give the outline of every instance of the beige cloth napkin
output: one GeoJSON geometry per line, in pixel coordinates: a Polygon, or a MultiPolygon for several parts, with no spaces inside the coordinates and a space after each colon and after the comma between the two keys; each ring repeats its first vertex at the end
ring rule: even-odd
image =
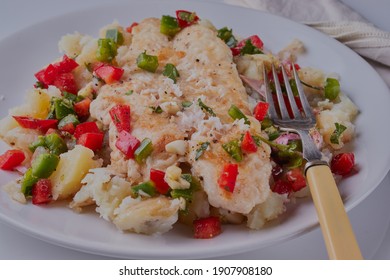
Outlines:
{"type": "Polygon", "coordinates": [[[224,3],[246,7],[269,12],[275,14],[306,24],[321,31],[338,40],[368,60],[390,87],[390,33],[379,29],[344,4],[337,0],[324,0],[320,1],[304,0],[223,0],[224,3]]]}

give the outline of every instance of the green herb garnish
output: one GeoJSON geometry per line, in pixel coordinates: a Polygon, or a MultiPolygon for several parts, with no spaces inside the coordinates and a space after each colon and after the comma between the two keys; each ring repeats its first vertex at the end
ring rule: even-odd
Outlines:
{"type": "Polygon", "coordinates": [[[203,103],[201,99],[199,98],[198,100],[198,104],[201,109],[206,112],[210,114],[210,115],[215,117],[216,115],[212,109],[203,103]]]}
{"type": "Polygon", "coordinates": [[[198,160],[203,154],[207,149],[209,147],[210,143],[209,142],[205,142],[200,145],[200,146],[196,151],[195,160],[198,160]]]}
{"type": "Polygon", "coordinates": [[[217,36],[225,42],[229,48],[232,48],[236,46],[237,42],[237,41],[233,34],[232,29],[228,29],[227,27],[222,27],[224,28],[219,29],[217,33],[217,36]]]}
{"type": "Polygon", "coordinates": [[[242,55],[249,54],[260,54],[264,53],[260,49],[253,45],[253,44],[250,39],[249,39],[245,41],[245,43],[244,47],[240,50],[240,54],[242,55]]]}
{"type": "Polygon", "coordinates": [[[343,125],[338,123],[335,123],[335,129],[333,133],[331,134],[330,138],[330,142],[334,144],[339,144],[339,141],[342,134],[347,128],[343,125]]]}
{"type": "Polygon", "coordinates": [[[168,63],[169,64],[166,64],[163,70],[163,75],[173,80],[174,83],[176,83],[178,77],[180,77],[179,73],[176,67],[172,64],[168,63]]]}
{"type": "Polygon", "coordinates": [[[163,111],[161,107],[159,106],[155,106],[157,107],[153,106],[148,107],[151,108],[153,112],[154,113],[161,114],[163,111]]]}

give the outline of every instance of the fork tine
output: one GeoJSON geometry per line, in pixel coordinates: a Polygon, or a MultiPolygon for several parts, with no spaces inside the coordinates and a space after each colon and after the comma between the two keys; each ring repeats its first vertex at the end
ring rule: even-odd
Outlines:
{"type": "Polygon", "coordinates": [[[265,96],[266,101],[269,105],[269,107],[268,111],[270,115],[271,118],[274,119],[278,118],[278,116],[275,107],[271,91],[269,87],[269,81],[265,66],[263,68],[263,76],[265,88],[266,95],[265,96]]]}
{"type": "Polygon", "coordinates": [[[283,95],[279,81],[275,68],[274,64],[272,64],[272,70],[275,87],[280,111],[281,117],[284,120],[290,119],[289,116],[284,100],[283,95]]]}
{"type": "Polygon", "coordinates": [[[296,82],[297,88],[304,112],[307,118],[310,118],[311,120],[315,120],[315,117],[310,106],[308,102],[301,83],[299,78],[295,67],[293,63],[292,66],[295,82],[296,82]]]}
{"type": "Polygon", "coordinates": [[[293,115],[295,119],[301,119],[301,114],[298,108],[292,91],[287,74],[282,64],[281,66],[282,75],[283,77],[285,86],[287,93],[288,98],[292,111],[293,115]]]}

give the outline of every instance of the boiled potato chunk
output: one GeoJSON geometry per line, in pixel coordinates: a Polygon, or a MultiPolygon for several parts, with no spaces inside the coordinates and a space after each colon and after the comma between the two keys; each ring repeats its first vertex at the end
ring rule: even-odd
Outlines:
{"type": "Polygon", "coordinates": [[[33,89],[35,90],[30,90],[27,94],[25,103],[23,105],[14,108],[10,110],[10,115],[25,116],[29,116],[35,118],[42,119],[46,118],[50,110],[50,97],[47,93],[47,90],[43,89],[33,89]]]}
{"type": "Polygon", "coordinates": [[[80,145],[76,145],[74,149],[60,155],[60,160],[56,170],[50,177],[51,182],[53,187],[52,192],[54,200],[65,199],[71,196],[80,190],[81,186],[81,182],[85,175],[88,173],[89,169],[96,168],[101,166],[101,162],[97,160],[93,160],[94,155],[93,151],[85,147],[80,145]]]}

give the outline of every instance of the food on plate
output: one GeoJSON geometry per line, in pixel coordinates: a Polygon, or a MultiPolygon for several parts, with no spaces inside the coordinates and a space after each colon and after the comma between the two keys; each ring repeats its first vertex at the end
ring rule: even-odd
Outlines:
{"type": "MultiPolygon", "coordinates": [[[[221,234],[224,223],[245,224],[251,229],[260,229],[269,221],[275,219],[286,211],[286,204],[309,194],[303,172],[302,144],[297,134],[280,131],[267,116],[268,104],[257,97],[264,91],[262,77],[263,69],[269,72],[272,64],[283,65],[290,76],[293,68],[297,70],[317,118],[317,124],[310,134],[337,177],[347,176],[353,171],[355,158],[352,152],[343,152],[343,146],[354,139],[354,120],[358,112],[357,106],[341,91],[338,77],[297,64],[297,56],[304,51],[303,43],[296,40],[278,53],[272,53],[257,34],[239,39],[228,26],[218,29],[191,11],[178,10],[175,17],[166,15],[159,18],[148,18],[124,28],[117,21],[102,28],[98,38],[76,33],[64,35],[58,44],[64,55],[35,73],[36,84],[29,90],[25,104],[11,110],[0,122],[0,137],[13,148],[0,156],[0,169],[21,172],[20,178],[5,188],[13,199],[26,204],[30,197],[33,205],[41,205],[67,199],[74,212],[82,212],[84,207],[93,205],[102,218],[114,224],[119,230],[145,234],[161,234],[168,231],[178,222],[192,225],[195,238],[211,238],[221,234]],[[240,75],[257,80],[260,93],[255,93],[243,84],[240,75]]],[[[294,91],[296,86],[291,78],[290,84],[294,91]]]]}

